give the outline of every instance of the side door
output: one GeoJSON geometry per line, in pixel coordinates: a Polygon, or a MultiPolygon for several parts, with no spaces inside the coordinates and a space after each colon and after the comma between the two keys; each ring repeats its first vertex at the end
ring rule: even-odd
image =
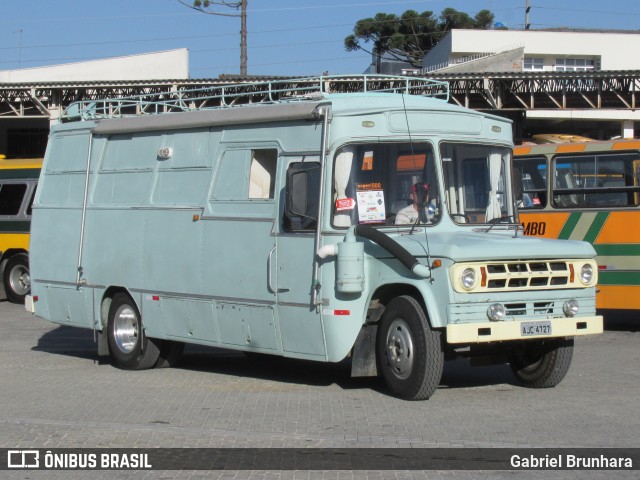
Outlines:
{"type": "Polygon", "coordinates": [[[227,145],[221,154],[214,178],[206,214],[202,217],[203,235],[203,287],[215,297],[214,314],[221,344],[232,347],[260,351],[280,351],[278,331],[275,317],[276,291],[270,287],[271,278],[269,269],[276,252],[276,206],[275,191],[278,151],[275,146],[259,144],[261,146],[227,145]]]}
{"type": "MultiPolygon", "coordinates": [[[[271,284],[277,295],[279,325],[283,349],[286,356],[321,359],[325,357],[324,337],[320,311],[312,303],[312,293],[314,277],[315,239],[317,223],[312,212],[317,210],[317,202],[319,198],[320,170],[319,156],[287,156],[279,161],[282,166],[280,179],[281,183],[279,232],[276,239],[277,254],[276,259],[277,269],[271,269],[271,284]],[[305,200],[295,208],[311,213],[309,215],[286,215],[287,196],[293,193],[286,190],[286,178],[291,166],[303,164],[309,168],[300,183],[304,182],[309,190],[305,200]]],[[[294,179],[292,183],[295,184],[299,181],[294,179]]]]}

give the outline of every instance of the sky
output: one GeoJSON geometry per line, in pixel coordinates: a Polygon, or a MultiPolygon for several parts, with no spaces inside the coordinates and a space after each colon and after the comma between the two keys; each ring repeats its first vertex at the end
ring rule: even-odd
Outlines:
{"type": "MultiPolygon", "coordinates": [[[[240,62],[240,18],[201,14],[180,4],[178,0],[0,0],[0,71],[68,63],[181,48],[189,49],[190,78],[215,78],[222,74],[238,75],[240,62]]],[[[485,8],[494,13],[496,21],[511,29],[522,29],[524,25],[526,0],[313,0],[248,0],[247,17],[248,75],[289,76],[362,73],[371,62],[370,54],[363,52],[346,52],[343,42],[359,19],[371,17],[380,12],[400,14],[407,10],[440,12],[449,7],[473,15],[485,8]]],[[[530,0],[529,21],[532,29],[557,27],[638,30],[640,26],[640,3],[627,0],[530,0]]],[[[221,12],[233,13],[228,7],[218,7],[221,12]]]]}

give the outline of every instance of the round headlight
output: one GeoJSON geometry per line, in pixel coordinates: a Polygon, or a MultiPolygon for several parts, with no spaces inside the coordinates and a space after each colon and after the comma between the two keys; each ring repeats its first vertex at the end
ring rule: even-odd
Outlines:
{"type": "Polygon", "coordinates": [[[466,268],[462,273],[460,278],[462,286],[467,290],[471,290],[474,286],[476,282],[476,271],[472,268],[466,268]]]}
{"type": "Polygon", "coordinates": [[[580,279],[584,285],[590,284],[593,279],[593,268],[591,264],[585,264],[581,266],[580,275],[580,279]]]}
{"type": "Polygon", "coordinates": [[[563,306],[563,311],[567,317],[573,317],[577,314],[579,310],[579,306],[578,302],[574,299],[573,299],[566,301],[563,306]]]}
{"type": "Polygon", "coordinates": [[[487,311],[487,315],[491,321],[499,321],[503,319],[505,315],[505,308],[502,304],[498,303],[494,303],[489,306],[487,311]]]}

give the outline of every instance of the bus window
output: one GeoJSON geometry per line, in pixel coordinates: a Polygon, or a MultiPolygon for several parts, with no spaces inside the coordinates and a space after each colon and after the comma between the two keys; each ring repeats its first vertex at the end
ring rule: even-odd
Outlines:
{"type": "Polygon", "coordinates": [[[589,208],[606,207],[629,207],[638,205],[638,187],[633,164],[638,161],[638,154],[622,153],[605,154],[557,158],[554,162],[553,206],[561,208],[585,207],[589,208]]]}
{"type": "Polygon", "coordinates": [[[517,171],[521,174],[523,191],[522,201],[518,208],[523,209],[540,209],[545,207],[547,203],[547,176],[546,159],[543,157],[536,157],[532,158],[528,158],[518,161],[518,167],[517,171]]]}
{"type": "Polygon", "coordinates": [[[20,210],[27,187],[27,184],[2,184],[0,187],[0,216],[14,216],[19,214],[20,210]]]}

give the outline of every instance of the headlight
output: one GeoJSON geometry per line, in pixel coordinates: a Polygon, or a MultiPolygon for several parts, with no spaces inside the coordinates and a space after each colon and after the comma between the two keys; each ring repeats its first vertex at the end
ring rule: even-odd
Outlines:
{"type": "Polygon", "coordinates": [[[488,318],[492,321],[499,321],[503,319],[505,315],[505,308],[502,304],[498,303],[494,303],[488,307],[487,314],[488,318]]]}
{"type": "Polygon", "coordinates": [[[577,314],[579,310],[579,306],[578,302],[574,299],[573,299],[566,301],[563,306],[563,311],[567,317],[573,317],[577,314]]]}
{"type": "Polygon", "coordinates": [[[472,268],[466,268],[462,273],[460,279],[462,286],[467,290],[471,290],[475,285],[477,279],[475,270],[472,268]]]}
{"type": "Polygon", "coordinates": [[[593,268],[591,264],[585,264],[581,266],[580,275],[580,279],[582,283],[586,285],[590,284],[593,279],[593,268]]]}

